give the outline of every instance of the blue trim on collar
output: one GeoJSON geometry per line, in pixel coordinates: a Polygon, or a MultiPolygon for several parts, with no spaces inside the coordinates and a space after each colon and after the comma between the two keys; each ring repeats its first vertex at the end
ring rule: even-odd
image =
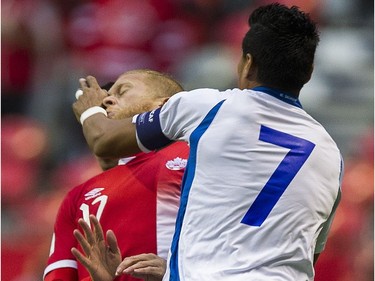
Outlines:
{"type": "Polygon", "coordinates": [[[252,90],[257,91],[263,92],[272,96],[289,104],[302,108],[302,106],[299,100],[298,99],[293,97],[289,94],[278,90],[267,87],[261,86],[256,87],[252,88],[252,90]]]}

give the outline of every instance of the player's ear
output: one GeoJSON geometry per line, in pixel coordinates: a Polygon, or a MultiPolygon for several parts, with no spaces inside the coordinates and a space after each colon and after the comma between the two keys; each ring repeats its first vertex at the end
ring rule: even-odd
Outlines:
{"type": "Polygon", "coordinates": [[[246,54],[243,71],[243,76],[250,80],[250,81],[254,79],[254,74],[256,73],[256,69],[254,61],[252,55],[248,53],[249,54],[246,54]]]}
{"type": "Polygon", "coordinates": [[[238,65],[238,85],[240,89],[244,89],[250,87],[249,83],[254,83],[256,80],[256,69],[255,64],[253,58],[251,54],[247,54],[244,56],[242,55],[240,61],[238,65]]]}

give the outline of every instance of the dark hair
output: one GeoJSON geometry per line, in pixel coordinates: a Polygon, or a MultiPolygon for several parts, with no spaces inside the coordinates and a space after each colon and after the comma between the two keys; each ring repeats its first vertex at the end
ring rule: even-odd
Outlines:
{"type": "Polygon", "coordinates": [[[110,81],[112,82],[107,82],[106,84],[99,86],[103,89],[109,91],[109,89],[113,86],[115,82],[114,82],[110,81]]]}
{"type": "Polygon", "coordinates": [[[295,5],[290,8],[277,3],[260,7],[253,11],[249,18],[248,22],[250,27],[242,42],[243,56],[249,53],[252,57],[254,66],[256,67],[256,80],[266,86],[273,87],[281,90],[292,91],[299,90],[309,81],[312,72],[315,52],[317,46],[319,42],[319,35],[315,23],[310,19],[309,15],[301,11],[295,5]]]}

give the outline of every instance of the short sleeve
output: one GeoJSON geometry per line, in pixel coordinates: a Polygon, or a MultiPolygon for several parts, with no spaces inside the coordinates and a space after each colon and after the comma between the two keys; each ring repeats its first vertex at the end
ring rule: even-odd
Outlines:
{"type": "Polygon", "coordinates": [[[153,150],[161,148],[171,143],[173,141],[166,137],[163,133],[160,124],[159,116],[160,112],[160,107],[158,109],[140,114],[136,118],[136,136],[138,145],[140,149],[144,152],[149,152],[153,150]]]}
{"type": "Polygon", "coordinates": [[[144,113],[136,117],[136,127],[138,146],[145,152],[161,148],[169,144],[173,141],[182,141],[189,142],[189,137],[192,132],[201,122],[207,114],[217,103],[226,98],[226,95],[214,89],[208,89],[204,88],[191,91],[178,93],[173,96],[159,109],[144,113]]]}
{"type": "Polygon", "coordinates": [[[77,262],[71,252],[71,248],[77,246],[77,242],[72,234],[74,229],[77,228],[75,221],[75,215],[74,217],[75,207],[74,205],[76,193],[74,188],[72,191],[68,193],[61,204],[55,221],[53,238],[51,243],[50,254],[47,262],[47,266],[44,272],[44,277],[50,272],[56,269],[63,268],[70,268],[77,269],[77,262]]]}

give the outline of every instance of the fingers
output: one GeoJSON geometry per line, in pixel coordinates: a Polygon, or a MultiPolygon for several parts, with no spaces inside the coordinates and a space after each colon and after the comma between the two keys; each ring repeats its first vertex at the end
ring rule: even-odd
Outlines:
{"type": "Polygon", "coordinates": [[[92,107],[98,106],[99,107],[103,107],[103,99],[108,96],[107,92],[101,89],[95,77],[91,76],[87,76],[86,78],[79,78],[79,84],[80,86],[75,95],[77,100],[73,104],[73,111],[76,117],[77,121],[81,121],[80,118],[83,112],[92,107]]]}
{"type": "Polygon", "coordinates": [[[100,87],[95,77],[91,76],[87,76],[86,78],[80,78],[79,81],[80,86],[83,91],[85,88],[89,88],[100,89],[100,87]]]}
{"type": "Polygon", "coordinates": [[[116,271],[116,275],[119,275],[123,273],[132,274],[142,269],[142,271],[147,272],[151,274],[156,271],[160,273],[161,271],[164,274],[166,267],[166,261],[154,254],[141,254],[135,256],[127,257],[121,262],[116,271]]]}
{"type": "Polygon", "coordinates": [[[94,215],[90,215],[89,219],[90,219],[91,224],[93,227],[94,232],[96,241],[99,242],[104,240],[104,234],[101,225],[98,220],[94,215]]]}
{"type": "Polygon", "coordinates": [[[79,81],[80,87],[83,88],[88,86],[86,82],[86,79],[84,78],[80,78],[79,81]]]}
{"type": "Polygon", "coordinates": [[[77,240],[81,246],[83,250],[87,256],[90,256],[91,249],[91,245],[90,244],[86,239],[81,233],[80,231],[76,229],[73,233],[74,236],[77,240]]]}
{"type": "Polygon", "coordinates": [[[89,259],[84,256],[78,249],[73,247],[71,250],[71,252],[79,262],[87,268],[89,268],[91,264],[90,265],[89,259]]]}
{"type": "Polygon", "coordinates": [[[100,243],[104,241],[104,236],[102,228],[98,220],[94,215],[90,215],[90,217],[89,218],[93,229],[91,229],[88,223],[82,219],[82,218],[78,220],[78,223],[81,227],[84,233],[86,238],[84,238],[80,232],[78,230],[74,232],[75,237],[76,236],[77,240],[80,239],[84,244],[83,240],[87,241],[89,245],[92,245],[100,243]]]}
{"type": "Polygon", "coordinates": [[[79,83],[80,87],[79,88],[76,92],[75,95],[77,101],[81,95],[82,96],[84,94],[84,90],[87,89],[91,88],[95,90],[99,90],[101,89],[95,77],[91,76],[87,76],[86,78],[81,78],[79,79],[79,83]]]}
{"type": "Polygon", "coordinates": [[[136,278],[139,278],[147,280],[162,280],[163,277],[165,273],[165,268],[152,267],[150,266],[151,267],[147,267],[136,269],[134,269],[134,270],[130,275],[136,278]]]}
{"type": "Polygon", "coordinates": [[[113,280],[115,270],[121,261],[121,253],[117,246],[116,238],[113,232],[110,230],[108,235],[111,241],[111,245],[114,247],[114,253],[112,253],[110,247],[106,245],[106,241],[105,241],[102,227],[97,219],[94,215],[90,215],[89,218],[91,226],[82,218],[78,220],[78,223],[82,229],[82,231],[75,229],[72,233],[77,240],[79,245],[81,246],[82,250],[78,247],[71,248],[71,252],[74,256],[89,272],[92,278],[91,280],[113,280]]]}
{"type": "Polygon", "coordinates": [[[106,234],[106,239],[109,247],[111,251],[112,252],[116,254],[120,254],[120,250],[117,241],[117,239],[113,231],[112,230],[108,230],[106,234]]]}
{"type": "Polygon", "coordinates": [[[93,233],[90,227],[86,221],[84,219],[80,218],[78,221],[78,223],[82,229],[89,244],[94,244],[95,242],[94,234],[93,233]]]}
{"type": "Polygon", "coordinates": [[[82,229],[84,233],[84,236],[78,229],[74,230],[73,234],[81,246],[87,256],[90,256],[90,252],[92,248],[93,245],[98,245],[102,242],[104,241],[104,237],[102,228],[97,219],[94,215],[90,215],[90,221],[93,226],[93,230],[92,231],[88,223],[82,219],[82,218],[78,220],[78,223],[82,229]]]}

